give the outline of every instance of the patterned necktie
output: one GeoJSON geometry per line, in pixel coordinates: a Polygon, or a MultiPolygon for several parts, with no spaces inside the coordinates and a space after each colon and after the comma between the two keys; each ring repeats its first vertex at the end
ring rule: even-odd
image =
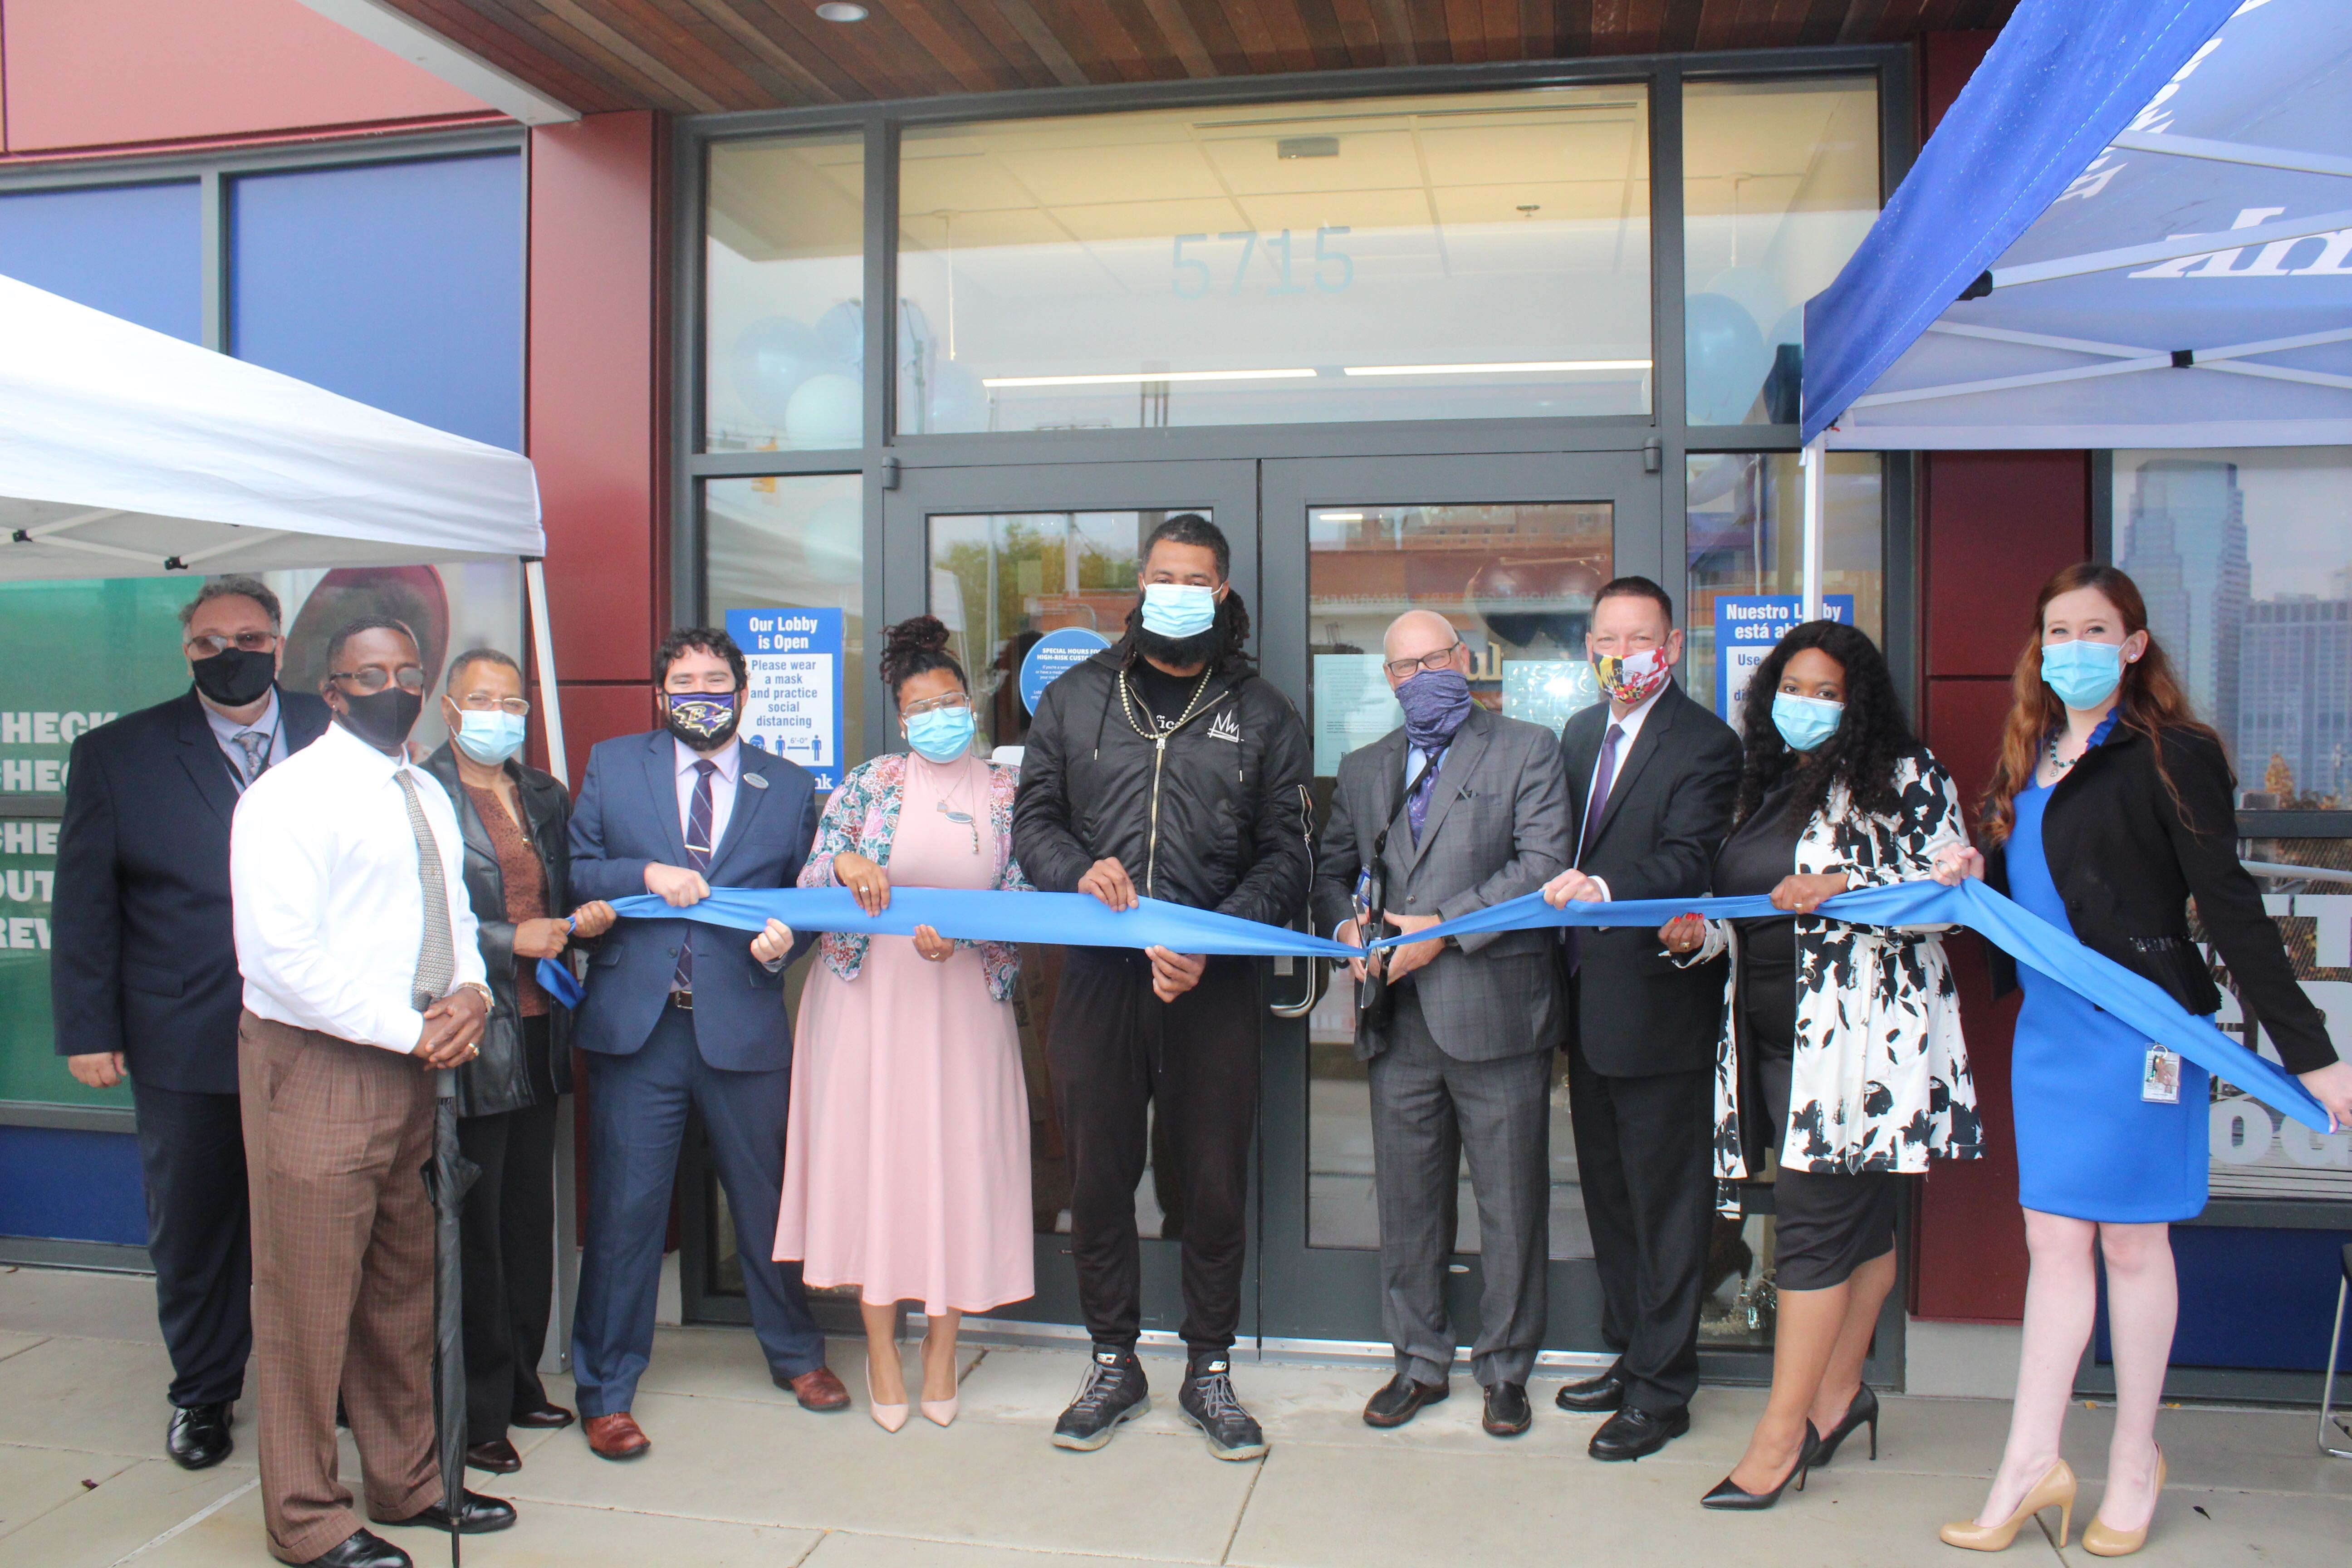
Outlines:
{"type": "Polygon", "coordinates": [[[1423,752],[1423,766],[1409,790],[1407,800],[1407,815],[1413,843],[1419,845],[1442,760],[1441,756],[1423,752]]]}
{"type": "Polygon", "coordinates": [[[414,986],[415,1005],[420,1012],[447,994],[455,976],[454,942],[444,868],[433,831],[426,817],[412,774],[404,767],[394,774],[404,794],[410,825],[416,844],[423,907],[422,938],[414,986]]]}
{"type": "MultiPolygon", "coordinates": [[[[712,780],[718,770],[717,764],[707,758],[695,763],[697,776],[690,802],[684,837],[687,853],[695,870],[708,873],[715,847],[712,837],[713,810],[712,780]]],[[[688,994],[692,994],[693,955],[689,935],[680,945],[672,989],[688,994]]]]}
{"type": "Polygon", "coordinates": [[[1617,749],[1623,734],[1622,725],[1612,722],[1608,728],[1596,765],[1592,792],[1582,828],[1578,860],[1580,866],[1591,852],[1613,784],[1617,749]]]}
{"type": "Polygon", "coordinates": [[[242,783],[250,785],[268,766],[268,755],[272,739],[270,733],[253,730],[236,732],[231,738],[243,752],[242,783]]]}

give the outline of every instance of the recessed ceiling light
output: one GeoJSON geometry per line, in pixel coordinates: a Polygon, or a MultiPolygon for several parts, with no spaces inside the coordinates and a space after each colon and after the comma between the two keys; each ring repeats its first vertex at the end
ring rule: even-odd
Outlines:
{"type": "Polygon", "coordinates": [[[820,18],[835,23],[854,23],[866,19],[869,13],[866,5],[854,3],[850,0],[827,0],[815,7],[815,13],[820,18]]]}

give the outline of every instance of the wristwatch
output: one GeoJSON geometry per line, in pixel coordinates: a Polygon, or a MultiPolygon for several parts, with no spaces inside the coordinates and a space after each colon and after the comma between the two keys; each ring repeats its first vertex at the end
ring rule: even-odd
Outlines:
{"type": "Polygon", "coordinates": [[[470,990],[478,994],[483,1000],[486,1009],[494,1010],[496,1003],[495,994],[485,983],[475,981],[461,982],[457,989],[470,990]]]}

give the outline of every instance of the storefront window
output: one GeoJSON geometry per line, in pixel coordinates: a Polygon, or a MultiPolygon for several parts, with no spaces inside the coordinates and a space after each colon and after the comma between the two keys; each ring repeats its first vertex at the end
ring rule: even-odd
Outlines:
{"type": "Polygon", "coordinates": [[[2352,493],[2352,447],[2116,452],[2114,457],[2112,538],[2116,563],[2134,578],[2147,601],[2151,630],[2165,647],[2200,717],[2220,731],[2237,773],[2242,809],[2352,811],[2352,534],[2347,534],[2346,496],[2352,493]]]}
{"type": "MultiPolygon", "coordinates": [[[[757,651],[738,636],[753,658],[754,710],[746,715],[745,733],[817,773],[821,787],[832,788],[843,768],[866,756],[863,723],[866,659],[865,650],[862,478],[855,474],[751,478],[707,481],[704,488],[708,608],[711,623],[729,626],[730,612],[818,611],[838,616],[839,654],[814,679],[838,682],[837,700],[827,703],[822,691],[794,700],[795,715],[812,720],[785,741],[772,736],[760,726],[762,682],[757,651]],[[838,715],[838,733],[824,735],[834,715],[838,715]]],[[[829,617],[814,640],[821,665],[834,636],[829,617]]]]}
{"type": "MultiPolygon", "coordinates": [[[[1318,790],[1327,795],[1341,756],[1386,734],[1403,721],[1381,672],[1383,633],[1406,609],[1427,608],[1447,616],[1470,649],[1474,697],[1488,709],[1558,730],[1573,712],[1601,699],[1583,645],[1595,592],[1612,576],[1613,505],[1605,500],[1541,504],[1321,507],[1309,511],[1310,714],[1318,790]]],[[[1369,1079],[1353,1052],[1354,984],[1336,968],[1328,993],[1309,1016],[1308,1245],[1364,1249],[1378,1247],[1369,1079]]],[[[1550,1254],[1556,1258],[1593,1255],[1580,1194],[1564,1073],[1556,1074],[1551,1097],[1550,1254]]],[[[1465,1165],[1456,1213],[1455,1251],[1480,1251],[1476,1213],[1465,1165]]]]}
{"type": "Polygon", "coordinates": [[[1878,95],[1874,78],[1846,78],[1688,84],[1683,96],[1687,419],[1696,425],[1794,424],[1798,419],[1804,302],[1832,281],[1875,219],[1881,204],[1878,95]]]}
{"type": "Polygon", "coordinates": [[[1139,112],[910,129],[903,141],[899,214],[899,429],[910,433],[1146,427],[1286,422],[1642,414],[1651,407],[1647,90],[1630,85],[1139,112]]]}
{"type": "MultiPolygon", "coordinates": [[[[1685,689],[1692,698],[1736,725],[1747,675],[1802,613],[1802,474],[1798,453],[1697,455],[1687,458],[1685,689]]],[[[1884,459],[1870,453],[1830,453],[1823,510],[1823,591],[1825,614],[1857,626],[1874,641],[1884,641],[1884,459]]]]}
{"type": "Polygon", "coordinates": [[[855,131],[713,143],[709,151],[707,207],[704,446],[709,451],[830,449],[858,447],[863,436],[863,142],[855,131]]]}

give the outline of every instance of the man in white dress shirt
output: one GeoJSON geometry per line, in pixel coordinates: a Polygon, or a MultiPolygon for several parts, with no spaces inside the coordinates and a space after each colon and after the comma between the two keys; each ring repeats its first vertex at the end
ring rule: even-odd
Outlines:
{"type": "MultiPolygon", "coordinates": [[[[368,1516],[378,1524],[451,1527],[436,1462],[429,1374],[433,1351],[433,1215],[422,1173],[430,1154],[435,1071],[472,1058],[490,1000],[462,872],[463,840],[448,797],[406,746],[430,678],[406,626],[376,618],[348,625],[331,640],[321,695],[335,717],[326,735],[255,780],[239,800],[230,837],[233,921],[244,994],[237,1061],[250,1194],[261,1486],[271,1552],[282,1562],[340,1568],[409,1568],[409,1555],[362,1528],[337,1473],[336,1401],[341,1391],[364,1472],[368,1516]]],[[[510,1526],[511,1506],[467,1492],[455,1512],[467,1533],[510,1526]]]]}

